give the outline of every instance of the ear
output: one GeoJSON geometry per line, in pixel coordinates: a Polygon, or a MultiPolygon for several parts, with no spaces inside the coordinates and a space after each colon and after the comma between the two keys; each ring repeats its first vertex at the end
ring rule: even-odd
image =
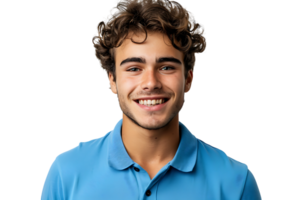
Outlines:
{"type": "Polygon", "coordinates": [[[117,94],[117,90],[116,83],[113,79],[114,79],[113,75],[110,71],[109,73],[109,78],[110,84],[110,88],[113,93],[117,94]]]}
{"type": "Polygon", "coordinates": [[[185,90],[183,91],[188,92],[190,90],[193,78],[193,71],[191,70],[189,70],[187,76],[186,80],[185,81],[185,90]]]}

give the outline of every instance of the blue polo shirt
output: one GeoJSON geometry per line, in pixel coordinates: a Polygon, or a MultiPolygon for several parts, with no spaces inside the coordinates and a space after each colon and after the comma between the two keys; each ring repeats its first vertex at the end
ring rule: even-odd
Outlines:
{"type": "Polygon", "coordinates": [[[207,144],[193,136],[183,124],[179,122],[180,130],[180,143],[174,158],[159,171],[152,180],[144,169],[132,160],[127,153],[122,141],[121,132],[122,120],[120,120],[113,130],[101,138],[82,143],[77,147],[58,156],[52,165],[45,182],[41,199],[44,200],[201,200],[259,200],[261,199],[258,187],[252,173],[248,170],[247,166],[229,157],[222,151],[207,144]]]}

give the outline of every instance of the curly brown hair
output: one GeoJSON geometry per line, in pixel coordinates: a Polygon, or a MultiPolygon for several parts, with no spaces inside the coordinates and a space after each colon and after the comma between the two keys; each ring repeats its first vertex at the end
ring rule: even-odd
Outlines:
{"type": "Polygon", "coordinates": [[[113,74],[114,81],[116,81],[115,69],[114,48],[119,47],[127,36],[129,32],[145,32],[145,39],[141,42],[136,42],[131,39],[132,42],[140,44],[147,40],[147,31],[151,31],[160,32],[167,35],[175,48],[183,52],[184,54],[185,78],[187,77],[187,72],[193,69],[195,62],[195,53],[204,51],[206,46],[205,38],[201,35],[204,33],[199,31],[200,25],[192,20],[188,12],[178,3],[174,1],[164,0],[126,0],[118,3],[117,7],[118,11],[106,24],[102,21],[98,24],[98,36],[93,37],[93,42],[96,52],[96,56],[101,62],[102,67],[109,73],[113,74]],[[179,47],[174,43],[178,41],[179,47]]]}

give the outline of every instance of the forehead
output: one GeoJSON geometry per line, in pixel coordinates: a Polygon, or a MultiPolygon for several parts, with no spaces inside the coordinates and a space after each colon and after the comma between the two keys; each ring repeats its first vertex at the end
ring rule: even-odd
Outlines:
{"type": "Polygon", "coordinates": [[[123,42],[121,46],[115,49],[115,61],[117,66],[120,65],[121,61],[124,59],[132,57],[141,57],[145,58],[146,62],[150,62],[155,60],[156,58],[163,57],[174,57],[182,61],[183,61],[183,53],[175,48],[172,44],[168,36],[162,33],[156,32],[148,32],[146,41],[144,41],[145,37],[145,33],[129,33],[127,37],[123,42]],[[131,39],[136,42],[144,42],[140,44],[137,44],[131,41],[131,39]]]}

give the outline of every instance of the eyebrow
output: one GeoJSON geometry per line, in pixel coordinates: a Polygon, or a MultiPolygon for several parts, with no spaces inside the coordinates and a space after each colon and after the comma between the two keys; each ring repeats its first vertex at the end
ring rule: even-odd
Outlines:
{"type": "MultiPolygon", "coordinates": [[[[177,63],[178,64],[182,64],[181,61],[173,57],[162,57],[157,59],[156,58],[156,63],[171,62],[177,63]]],[[[128,58],[124,60],[120,63],[120,66],[126,63],[131,62],[146,63],[145,59],[140,57],[132,57],[128,58]]]]}

